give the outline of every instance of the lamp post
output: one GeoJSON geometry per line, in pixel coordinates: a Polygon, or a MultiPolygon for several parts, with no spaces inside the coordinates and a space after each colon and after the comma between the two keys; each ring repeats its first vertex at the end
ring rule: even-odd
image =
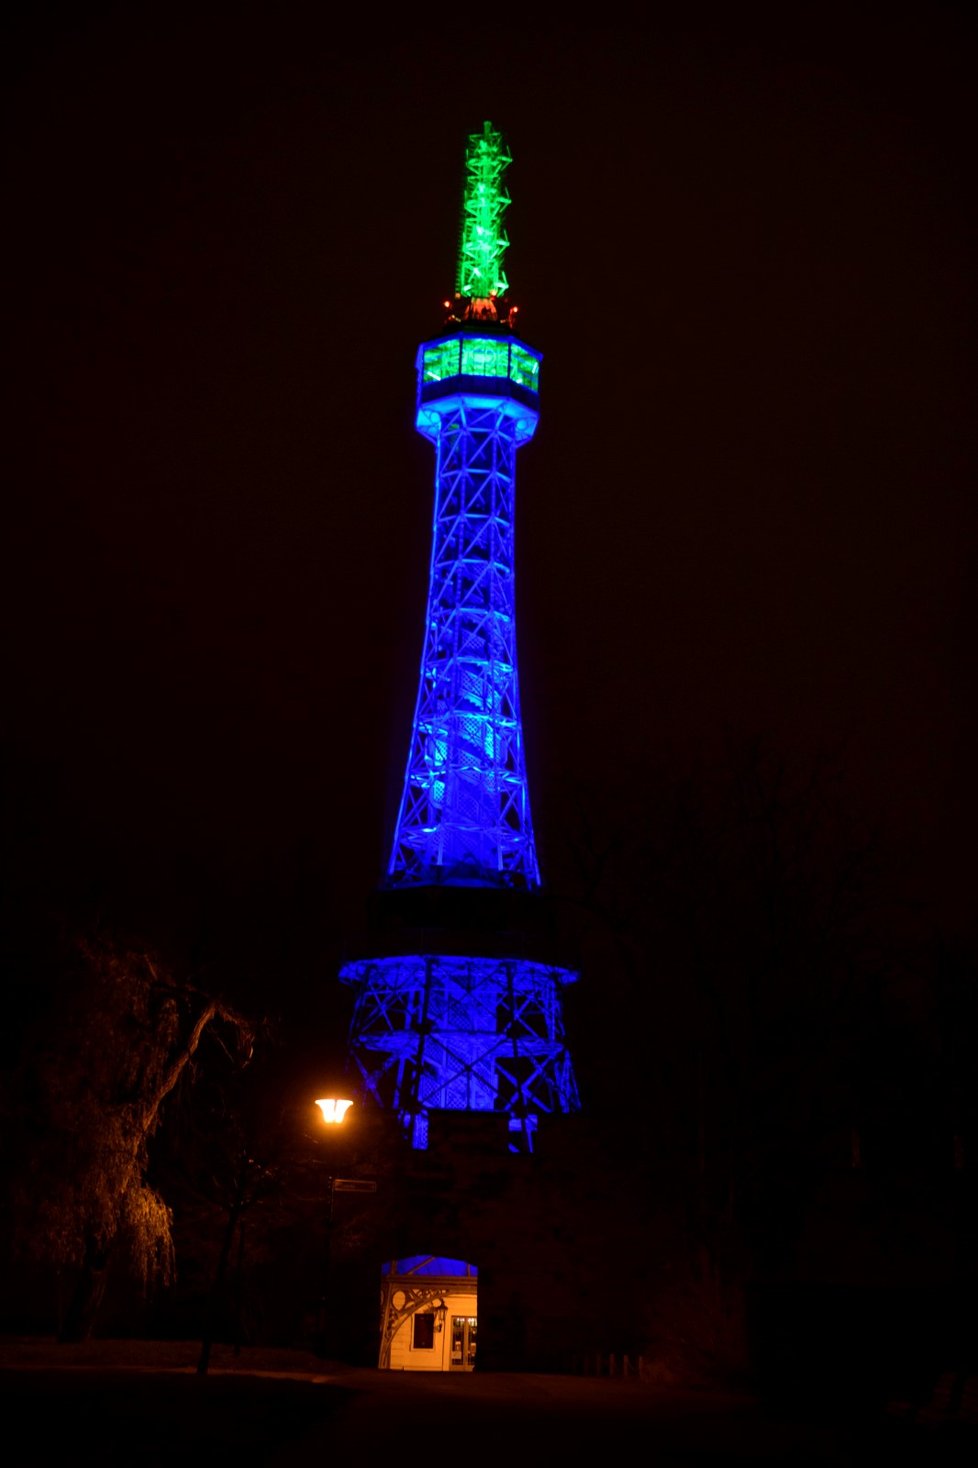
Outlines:
{"type": "MultiPolygon", "coordinates": [[[[329,1304],[334,1206],[334,1158],[327,1156],[328,1173],[326,1183],[327,1187],[323,1273],[320,1301],[319,1337],[321,1346],[325,1349],[327,1328],[332,1326],[329,1320],[329,1304]]],[[[334,1133],[344,1125],[346,1116],[353,1104],[352,1100],[329,1097],[316,1099],[315,1106],[319,1109],[321,1126],[325,1128],[327,1133],[334,1133]]],[[[330,1328],[331,1339],[334,1334],[330,1328]]]]}

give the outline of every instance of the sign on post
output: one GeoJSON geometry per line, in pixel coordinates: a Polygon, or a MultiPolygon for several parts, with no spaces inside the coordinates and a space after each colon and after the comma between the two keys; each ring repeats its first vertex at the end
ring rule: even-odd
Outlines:
{"type": "Polygon", "coordinates": [[[373,1193],[377,1191],[377,1184],[375,1180],[344,1178],[336,1178],[333,1182],[333,1191],[340,1192],[373,1193]]]}

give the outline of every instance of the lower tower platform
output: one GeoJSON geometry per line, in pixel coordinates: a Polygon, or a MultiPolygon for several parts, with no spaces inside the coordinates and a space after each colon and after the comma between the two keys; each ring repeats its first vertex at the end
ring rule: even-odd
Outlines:
{"type": "Polygon", "coordinates": [[[428,1145],[429,1114],[434,1111],[490,1111],[504,1115],[512,1151],[532,1152],[540,1118],[579,1109],[579,1099],[563,1023],[562,989],[578,977],[573,968],[556,961],[545,899],[538,894],[474,887],[431,886],[377,892],[371,906],[371,921],[362,956],[345,963],[339,976],[356,990],[349,1051],[366,1092],[384,1108],[397,1114],[414,1148],[428,1145]]]}

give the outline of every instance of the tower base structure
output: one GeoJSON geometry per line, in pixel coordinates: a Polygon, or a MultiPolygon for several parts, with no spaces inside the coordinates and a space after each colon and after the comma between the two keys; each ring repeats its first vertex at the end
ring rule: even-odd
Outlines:
{"type": "Polygon", "coordinates": [[[360,1348],[354,1353],[343,1343],[342,1360],[396,1371],[557,1372],[580,1371],[584,1360],[600,1349],[636,1352],[643,1342],[643,1313],[660,1262],[648,1248],[649,1220],[634,1195],[635,1183],[609,1155],[607,1129],[582,1112],[541,1118],[531,1155],[511,1151],[507,1121],[503,1113],[431,1110],[427,1149],[407,1148],[399,1165],[379,1167],[377,1193],[348,1201],[355,1213],[356,1257],[349,1263],[358,1283],[343,1323],[349,1331],[355,1327],[360,1348]]]}

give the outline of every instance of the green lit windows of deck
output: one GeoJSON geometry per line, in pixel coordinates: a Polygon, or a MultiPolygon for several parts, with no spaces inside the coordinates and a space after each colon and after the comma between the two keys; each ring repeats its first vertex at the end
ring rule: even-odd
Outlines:
{"type": "Polygon", "coordinates": [[[513,342],[511,349],[511,356],[509,374],[512,380],[520,386],[538,392],[539,360],[523,347],[513,342]]]}
{"type": "Polygon", "coordinates": [[[477,338],[462,340],[461,370],[462,376],[476,376],[507,377],[509,373],[509,342],[505,340],[477,338]]]}
{"type": "Polygon", "coordinates": [[[423,355],[422,378],[423,382],[442,381],[459,375],[460,349],[461,344],[459,338],[447,341],[439,342],[425,348],[423,355]]]}
{"type": "Polygon", "coordinates": [[[489,337],[457,337],[432,343],[423,348],[421,363],[421,382],[425,384],[448,381],[456,377],[509,379],[520,387],[535,393],[539,390],[539,358],[516,341],[489,337]]]}

